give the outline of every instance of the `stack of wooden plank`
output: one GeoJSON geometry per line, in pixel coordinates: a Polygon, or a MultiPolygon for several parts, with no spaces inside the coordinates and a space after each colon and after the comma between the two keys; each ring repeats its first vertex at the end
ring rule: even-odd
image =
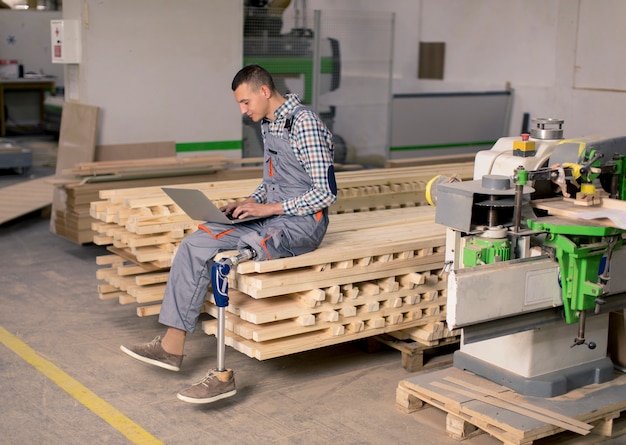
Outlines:
{"type": "MultiPolygon", "coordinates": [[[[315,251],[298,257],[261,262],[250,262],[239,265],[231,286],[231,302],[229,309],[227,344],[250,356],[265,359],[402,329],[442,322],[445,318],[445,275],[439,275],[443,260],[445,228],[434,223],[434,209],[423,205],[426,182],[437,173],[471,179],[473,170],[472,163],[346,172],[337,173],[338,202],[331,207],[331,224],[323,245],[315,251]]],[[[151,303],[137,308],[139,316],[158,313],[172,258],[181,239],[196,229],[198,222],[190,219],[157,187],[103,191],[99,194],[102,200],[90,204],[91,217],[98,220],[92,227],[97,233],[93,242],[107,246],[111,254],[98,257],[97,262],[104,267],[98,271],[100,298],[118,298],[121,303],[151,303]]],[[[183,185],[192,188],[200,188],[217,204],[247,196],[258,183],[258,179],[183,185]]],[[[213,314],[216,309],[208,299],[205,311],[213,314]]],[[[208,323],[203,327],[208,334],[214,330],[212,324],[208,323]]]]}
{"type": "Polygon", "coordinates": [[[64,176],[58,177],[51,181],[55,185],[58,203],[52,216],[56,234],[80,244],[92,243],[94,234],[90,226],[94,221],[90,215],[90,202],[99,200],[99,191],[144,187],[159,185],[172,185],[212,180],[260,178],[262,174],[261,167],[250,165],[241,165],[241,161],[213,155],[201,156],[194,155],[132,160],[88,162],[76,164],[75,168],[63,170],[64,176]]]}
{"type": "MultiPolygon", "coordinates": [[[[240,264],[232,281],[231,303],[228,310],[226,343],[241,352],[261,360],[403,329],[443,321],[446,313],[445,276],[440,274],[444,259],[445,228],[434,223],[434,208],[421,206],[364,213],[333,215],[330,231],[319,250],[301,256],[264,262],[249,262],[240,264]]],[[[205,333],[214,333],[214,321],[204,323],[205,333]]],[[[209,301],[206,311],[216,317],[218,309],[209,301]]]]}
{"type": "MultiPolygon", "coordinates": [[[[56,203],[52,217],[53,232],[79,244],[92,243],[94,234],[90,225],[95,221],[90,215],[90,203],[99,200],[99,191],[205,182],[254,178],[257,183],[262,176],[262,158],[231,158],[219,155],[188,155],[141,159],[115,160],[77,163],[73,168],[64,169],[61,174],[48,181],[55,186],[56,203]]],[[[354,168],[354,166],[339,165],[335,168],[354,168]]]]}

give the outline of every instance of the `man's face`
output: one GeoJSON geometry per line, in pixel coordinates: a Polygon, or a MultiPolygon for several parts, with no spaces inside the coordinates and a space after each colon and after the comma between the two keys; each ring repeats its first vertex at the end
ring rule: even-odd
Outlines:
{"type": "Polygon", "coordinates": [[[246,83],[242,83],[234,92],[235,101],[239,104],[240,113],[248,115],[254,122],[258,122],[268,114],[269,101],[269,97],[266,91],[267,87],[256,88],[246,83]]]}

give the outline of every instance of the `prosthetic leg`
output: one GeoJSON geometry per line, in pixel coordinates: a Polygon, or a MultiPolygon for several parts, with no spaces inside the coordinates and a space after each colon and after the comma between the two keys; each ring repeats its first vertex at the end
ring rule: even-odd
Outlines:
{"type": "Polygon", "coordinates": [[[254,258],[257,254],[252,248],[245,248],[237,255],[214,262],[211,271],[212,287],[215,303],[218,308],[218,331],[216,335],[218,343],[217,354],[217,368],[210,370],[204,378],[195,384],[177,394],[177,398],[185,402],[198,404],[211,403],[237,394],[233,371],[225,368],[225,310],[229,303],[228,292],[228,273],[241,262],[254,258]]]}
{"type": "Polygon", "coordinates": [[[213,294],[215,303],[218,308],[218,327],[217,338],[218,342],[217,357],[217,371],[222,372],[226,370],[224,362],[225,350],[225,310],[229,303],[228,292],[228,275],[233,267],[236,267],[240,262],[250,260],[256,256],[256,252],[250,248],[245,248],[237,255],[223,259],[213,264],[211,273],[213,294]]]}

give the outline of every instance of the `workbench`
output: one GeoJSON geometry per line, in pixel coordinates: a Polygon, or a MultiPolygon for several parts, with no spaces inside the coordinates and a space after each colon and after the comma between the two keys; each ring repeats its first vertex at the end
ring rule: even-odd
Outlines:
{"type": "Polygon", "coordinates": [[[10,91],[39,91],[39,121],[43,123],[44,117],[44,103],[46,91],[54,91],[54,80],[49,78],[19,78],[17,79],[0,79],[0,137],[6,137],[6,124],[5,101],[5,92],[10,91]]]}

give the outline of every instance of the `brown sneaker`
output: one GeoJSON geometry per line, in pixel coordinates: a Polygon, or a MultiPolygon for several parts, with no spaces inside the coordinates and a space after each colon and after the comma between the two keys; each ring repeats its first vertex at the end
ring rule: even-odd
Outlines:
{"type": "Polygon", "coordinates": [[[161,337],[157,336],[150,342],[146,344],[130,346],[131,347],[120,346],[120,349],[125,353],[134,358],[143,362],[157,366],[166,369],[174,371],[179,371],[183,359],[183,355],[178,355],[167,353],[161,345],[161,337]]]}
{"type": "Polygon", "coordinates": [[[232,396],[236,394],[236,389],[233,370],[218,371],[212,368],[204,378],[195,384],[177,394],[178,399],[189,403],[202,404],[209,403],[232,396]]]}

